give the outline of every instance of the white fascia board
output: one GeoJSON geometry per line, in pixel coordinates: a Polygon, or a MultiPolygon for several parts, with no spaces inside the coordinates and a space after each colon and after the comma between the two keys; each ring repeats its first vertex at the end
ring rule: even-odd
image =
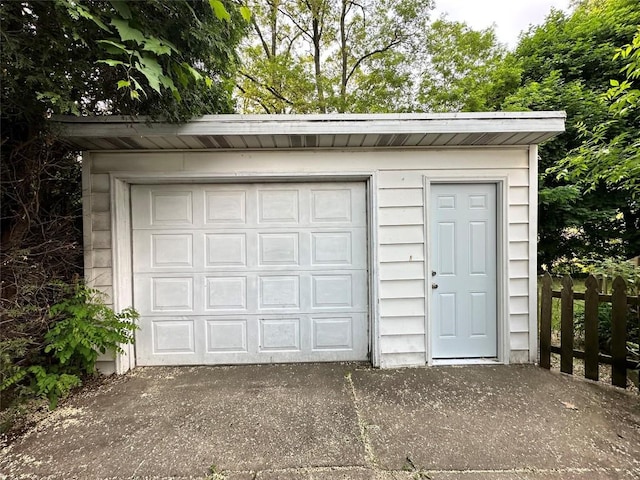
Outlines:
{"type": "Polygon", "coordinates": [[[62,123],[66,128],[64,136],[73,138],[110,137],[133,137],[223,135],[335,135],[380,134],[505,133],[534,132],[555,134],[563,132],[566,115],[562,112],[494,112],[490,113],[420,114],[348,115],[211,115],[191,120],[185,124],[148,123],[146,118],[106,117],[55,117],[54,121],[62,123]]]}
{"type": "MultiPolygon", "coordinates": [[[[340,121],[348,122],[361,121],[384,120],[404,121],[410,120],[479,119],[510,119],[533,118],[567,118],[564,111],[519,111],[515,112],[501,111],[499,112],[465,112],[443,113],[394,113],[372,114],[236,114],[226,114],[206,115],[188,120],[191,123],[207,123],[212,122],[216,123],[233,122],[279,122],[286,120],[300,122],[331,122],[340,121]]],[[[145,116],[136,117],[103,115],[99,116],[75,116],[55,115],[51,120],[69,123],[164,123],[145,116]]]]}

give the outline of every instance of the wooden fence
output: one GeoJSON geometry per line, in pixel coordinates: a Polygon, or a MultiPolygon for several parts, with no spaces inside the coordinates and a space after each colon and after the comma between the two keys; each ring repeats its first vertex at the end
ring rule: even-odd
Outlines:
{"type": "Polygon", "coordinates": [[[611,295],[600,293],[599,281],[591,274],[585,282],[586,292],[573,292],[573,280],[568,276],[562,278],[562,291],[554,291],[552,287],[552,278],[547,272],[542,279],[540,315],[540,367],[549,369],[551,365],[551,353],[560,353],[560,368],[563,373],[573,374],[573,358],[584,358],[585,378],[598,381],[599,375],[599,364],[610,364],[612,368],[612,384],[624,388],[627,384],[627,369],[638,369],[638,360],[629,358],[627,354],[627,342],[638,342],[638,339],[627,339],[627,319],[629,315],[629,305],[640,305],[639,296],[628,296],[626,282],[619,276],[613,282],[611,295]],[[611,338],[610,355],[600,353],[598,307],[600,303],[611,303],[611,338]],[[574,350],[574,300],[584,300],[584,350],[574,350]],[[552,298],[560,298],[560,347],[552,345],[552,298]]]}

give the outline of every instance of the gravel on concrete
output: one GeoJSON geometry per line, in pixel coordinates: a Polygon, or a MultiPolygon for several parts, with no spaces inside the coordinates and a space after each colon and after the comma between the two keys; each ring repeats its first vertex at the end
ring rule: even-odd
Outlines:
{"type": "Polygon", "coordinates": [[[334,480],[338,479],[535,480],[640,479],[640,399],[638,395],[529,366],[477,366],[379,370],[359,364],[310,364],[219,367],[143,367],[73,397],[0,451],[0,478],[103,479],[203,479],[214,480],[277,479],[334,480]]]}

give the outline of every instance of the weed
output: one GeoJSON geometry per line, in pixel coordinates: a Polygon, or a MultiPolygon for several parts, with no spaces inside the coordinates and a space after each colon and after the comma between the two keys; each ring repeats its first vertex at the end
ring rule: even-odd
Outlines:
{"type": "MultiPolygon", "coordinates": [[[[51,326],[44,336],[44,344],[39,356],[33,359],[30,366],[10,365],[11,353],[4,348],[0,352],[0,356],[3,362],[3,377],[0,392],[11,388],[17,393],[18,399],[33,396],[48,399],[51,408],[55,408],[59,399],[64,398],[73,387],[80,385],[82,376],[95,373],[95,366],[98,356],[108,351],[123,352],[120,345],[132,343],[138,314],[134,309],[128,308],[119,313],[115,312],[105,304],[100,293],[79,282],[68,287],[68,296],[50,308],[49,313],[51,326]]],[[[19,351],[20,345],[16,343],[11,345],[13,349],[19,351]]]]}
{"type": "Polygon", "coordinates": [[[411,476],[412,480],[430,480],[431,478],[422,468],[418,468],[414,463],[410,456],[406,456],[405,460],[405,464],[403,465],[402,470],[406,472],[413,472],[413,475],[411,476]]]}
{"type": "Polygon", "coordinates": [[[221,471],[218,468],[215,464],[212,464],[209,468],[208,474],[206,478],[206,480],[224,480],[227,478],[225,474],[221,471]]]}

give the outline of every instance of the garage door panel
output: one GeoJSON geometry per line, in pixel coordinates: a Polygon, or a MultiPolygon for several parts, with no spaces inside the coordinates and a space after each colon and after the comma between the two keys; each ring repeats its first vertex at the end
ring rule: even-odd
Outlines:
{"type": "Polygon", "coordinates": [[[193,234],[179,234],[172,233],[168,234],[154,234],[150,235],[150,259],[152,268],[169,268],[176,267],[181,268],[186,267],[193,268],[193,234]]]}
{"type": "Polygon", "coordinates": [[[365,270],[367,267],[366,228],[354,228],[350,230],[338,229],[324,229],[320,231],[316,230],[312,231],[309,243],[311,249],[310,260],[310,267],[321,266],[325,268],[333,268],[350,269],[365,270]]]}
{"type": "Polygon", "coordinates": [[[257,191],[257,200],[258,224],[271,224],[275,223],[296,224],[300,224],[300,192],[296,189],[289,189],[259,188],[257,191]]]}
{"type": "Polygon", "coordinates": [[[332,184],[326,183],[293,184],[133,186],[132,190],[134,273],[134,303],[141,315],[141,330],[137,333],[136,356],[140,365],[212,364],[366,360],[368,350],[366,215],[364,185],[359,183],[332,184]]]}
{"type": "Polygon", "coordinates": [[[264,272],[218,272],[172,275],[164,273],[138,273],[133,286],[136,293],[136,307],[141,315],[170,315],[176,312],[190,312],[196,315],[212,312],[235,313],[241,310],[248,312],[322,312],[327,311],[359,313],[367,311],[367,281],[366,272],[356,271],[334,270],[294,272],[284,270],[264,272]]]}
{"type": "Polygon", "coordinates": [[[289,266],[300,266],[299,245],[299,232],[293,232],[269,233],[263,232],[258,234],[258,266],[284,265],[289,266]]]}
{"type": "Polygon", "coordinates": [[[258,349],[260,353],[283,352],[301,352],[300,318],[261,318],[259,321],[259,327],[260,337],[258,349]]]}
{"type": "Polygon", "coordinates": [[[344,317],[336,316],[328,318],[312,318],[312,346],[313,350],[348,350],[353,349],[354,322],[352,317],[344,317]]]}
{"type": "Polygon", "coordinates": [[[352,200],[351,189],[347,188],[332,188],[311,189],[311,223],[347,223],[351,224],[352,218],[352,200]]]}
{"type": "Polygon", "coordinates": [[[170,225],[174,226],[181,225],[193,225],[193,205],[192,192],[187,191],[185,192],[151,192],[150,201],[150,210],[151,208],[150,223],[151,226],[165,226],[170,225]]]}
{"type": "Polygon", "coordinates": [[[151,303],[148,310],[152,312],[163,312],[188,311],[192,312],[194,310],[193,293],[193,278],[189,277],[152,277],[150,284],[150,299],[151,303]]]}
{"type": "Polygon", "coordinates": [[[138,271],[159,270],[167,269],[168,271],[185,270],[193,269],[194,247],[194,233],[179,233],[175,230],[166,230],[162,231],[133,231],[133,239],[135,263],[138,271]]]}
{"type": "Polygon", "coordinates": [[[344,315],[328,314],[317,315],[299,314],[275,314],[256,316],[227,316],[214,318],[205,316],[181,317],[172,319],[148,317],[144,319],[140,329],[152,330],[154,336],[137,334],[136,348],[139,365],[185,365],[301,362],[309,354],[313,355],[312,361],[347,361],[366,358],[368,347],[367,337],[358,334],[366,329],[367,314],[344,315]]]}
{"type": "Polygon", "coordinates": [[[247,267],[247,233],[228,233],[208,233],[204,235],[205,239],[205,268],[243,267],[247,267]]]}
{"type": "Polygon", "coordinates": [[[358,335],[366,326],[366,314],[358,314],[353,316],[339,315],[322,316],[302,315],[278,315],[212,318],[208,317],[195,317],[180,319],[146,318],[140,327],[152,331],[153,335],[139,335],[136,344],[136,354],[140,365],[184,365],[289,362],[305,361],[309,354],[313,355],[312,361],[346,361],[367,358],[367,338],[358,335]]]}
{"type": "Polygon", "coordinates": [[[132,224],[133,229],[145,228],[182,227],[195,226],[201,209],[199,207],[201,194],[185,186],[163,186],[163,189],[144,188],[132,189],[132,204],[135,208],[132,224]]]}
{"type": "Polygon", "coordinates": [[[195,346],[194,319],[178,320],[164,320],[152,322],[153,342],[153,351],[155,354],[176,353],[195,353],[195,346]]]}
{"type": "Polygon", "coordinates": [[[259,309],[284,309],[286,308],[299,310],[300,306],[300,277],[296,275],[258,275],[258,283],[259,309]]]}
{"type": "Polygon", "coordinates": [[[355,270],[350,271],[340,270],[329,270],[317,273],[309,272],[311,290],[309,297],[311,300],[310,310],[320,312],[328,309],[338,312],[366,312],[368,299],[367,292],[367,276],[366,272],[355,270]]]}
{"type": "Polygon", "coordinates": [[[312,275],[312,308],[326,308],[345,307],[349,308],[353,306],[353,279],[351,275],[347,274],[328,275],[325,274],[321,275],[312,275]]]}
{"type": "Polygon", "coordinates": [[[205,258],[203,233],[197,230],[158,229],[156,230],[134,230],[132,234],[133,250],[133,264],[134,274],[148,272],[192,272],[203,269],[203,259],[205,258]]]}
{"type": "Polygon", "coordinates": [[[353,261],[352,240],[352,232],[346,231],[338,232],[311,232],[311,247],[310,260],[312,265],[352,265],[353,261]]]}
{"type": "Polygon", "coordinates": [[[196,297],[200,290],[199,286],[200,278],[182,273],[176,274],[161,273],[156,275],[148,274],[139,274],[134,276],[134,305],[141,316],[148,315],[167,315],[191,313],[196,314],[201,301],[196,297]]]}
{"type": "Polygon", "coordinates": [[[215,320],[207,319],[206,324],[207,336],[206,353],[248,353],[248,344],[249,346],[248,336],[247,319],[219,319],[215,320]]]}
{"type": "Polygon", "coordinates": [[[204,309],[210,311],[233,310],[246,310],[247,306],[247,276],[241,276],[233,277],[225,276],[219,277],[207,277],[205,281],[206,288],[205,297],[206,304],[204,309]]]}
{"type": "Polygon", "coordinates": [[[176,233],[176,230],[164,229],[160,230],[137,230],[133,232],[134,256],[134,273],[183,271],[188,272],[250,270],[324,270],[330,268],[352,269],[359,270],[366,269],[367,249],[362,247],[366,241],[366,231],[362,229],[303,230],[293,233],[285,231],[272,232],[229,230],[209,232],[197,230],[187,233],[176,233]]]}
{"type": "Polygon", "coordinates": [[[205,208],[205,225],[231,225],[246,224],[247,191],[239,190],[231,190],[219,191],[208,191],[204,192],[205,208]]]}

